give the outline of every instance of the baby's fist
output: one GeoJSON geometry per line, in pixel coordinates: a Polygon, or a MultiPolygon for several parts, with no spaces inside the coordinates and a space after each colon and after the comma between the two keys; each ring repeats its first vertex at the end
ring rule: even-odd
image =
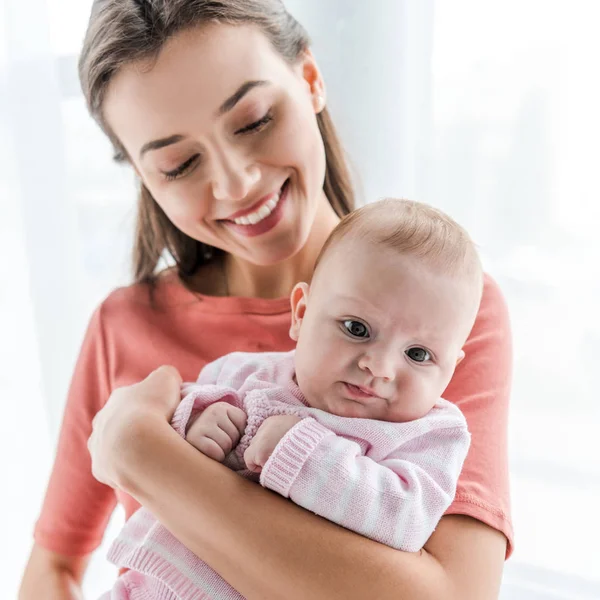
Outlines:
{"type": "Polygon", "coordinates": [[[186,436],[187,441],[207,456],[222,463],[226,456],[237,444],[246,426],[246,415],[244,411],[225,402],[216,402],[206,408],[192,424],[189,429],[186,436]]]}
{"type": "Polygon", "coordinates": [[[253,472],[260,473],[277,445],[287,432],[295,425],[303,419],[294,415],[278,415],[276,416],[268,417],[261,425],[244,454],[244,460],[248,469],[253,472]]]}

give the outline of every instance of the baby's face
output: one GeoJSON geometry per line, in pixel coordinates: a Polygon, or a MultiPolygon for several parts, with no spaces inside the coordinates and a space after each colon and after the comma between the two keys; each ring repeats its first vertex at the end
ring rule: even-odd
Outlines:
{"type": "Polygon", "coordinates": [[[340,416],[366,418],[397,422],[409,421],[424,416],[442,395],[463,355],[461,347],[473,322],[473,299],[465,285],[433,272],[416,259],[365,241],[354,240],[340,243],[326,255],[310,288],[305,284],[298,285],[292,295],[293,320],[291,335],[297,340],[296,375],[299,386],[311,406],[340,416]]]}

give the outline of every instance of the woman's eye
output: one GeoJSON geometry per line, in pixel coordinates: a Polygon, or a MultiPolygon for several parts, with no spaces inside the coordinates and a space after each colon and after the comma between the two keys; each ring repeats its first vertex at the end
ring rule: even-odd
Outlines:
{"type": "Polygon", "coordinates": [[[414,347],[409,349],[405,352],[408,357],[415,362],[421,363],[430,360],[431,356],[429,352],[423,348],[418,347],[414,347]]]}
{"type": "Polygon", "coordinates": [[[367,326],[363,323],[358,321],[352,320],[346,320],[342,323],[344,327],[349,334],[354,337],[364,339],[369,339],[369,332],[367,326]]]}
{"type": "Polygon", "coordinates": [[[269,111],[260,119],[240,129],[235,132],[237,134],[244,134],[257,132],[263,129],[273,118],[271,112],[269,111]]]}
{"type": "Polygon", "coordinates": [[[186,173],[193,165],[196,161],[199,156],[200,155],[196,154],[191,157],[172,171],[164,172],[162,173],[167,181],[171,181],[177,179],[186,173]]]}

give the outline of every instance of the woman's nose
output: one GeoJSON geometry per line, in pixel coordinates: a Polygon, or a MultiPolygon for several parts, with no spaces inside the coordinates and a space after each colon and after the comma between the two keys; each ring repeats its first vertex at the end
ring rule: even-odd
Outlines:
{"type": "Polygon", "coordinates": [[[237,201],[242,200],[248,196],[252,189],[260,179],[260,171],[258,166],[239,153],[229,149],[228,151],[223,151],[213,159],[211,179],[213,197],[219,201],[237,201]]]}
{"type": "Polygon", "coordinates": [[[395,381],[397,374],[398,359],[394,352],[387,349],[371,350],[364,353],[359,360],[358,365],[361,370],[369,372],[374,378],[380,378],[386,381],[395,381]]]}

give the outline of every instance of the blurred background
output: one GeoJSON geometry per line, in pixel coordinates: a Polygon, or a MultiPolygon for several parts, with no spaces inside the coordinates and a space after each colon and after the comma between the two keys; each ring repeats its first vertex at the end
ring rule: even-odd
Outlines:
{"type": "MultiPolygon", "coordinates": [[[[328,86],[328,102],[350,155],[364,202],[390,194],[425,201],[444,209],[470,230],[481,250],[486,268],[499,282],[508,300],[514,331],[515,369],[510,428],[510,458],[516,549],[504,572],[503,600],[600,599],[600,517],[600,405],[598,401],[600,277],[600,4],[599,0],[287,0],[286,4],[309,31],[328,86]]],[[[70,376],[87,321],[94,307],[116,286],[128,284],[136,183],[129,169],[112,164],[110,146],[87,114],[76,77],[76,61],[90,9],[91,0],[0,0],[0,392],[2,411],[0,419],[0,567],[4,598],[15,598],[51,464],[70,376]]],[[[117,511],[102,548],[95,554],[85,585],[86,598],[96,598],[115,574],[105,560],[106,547],[124,517],[117,511]]]]}

